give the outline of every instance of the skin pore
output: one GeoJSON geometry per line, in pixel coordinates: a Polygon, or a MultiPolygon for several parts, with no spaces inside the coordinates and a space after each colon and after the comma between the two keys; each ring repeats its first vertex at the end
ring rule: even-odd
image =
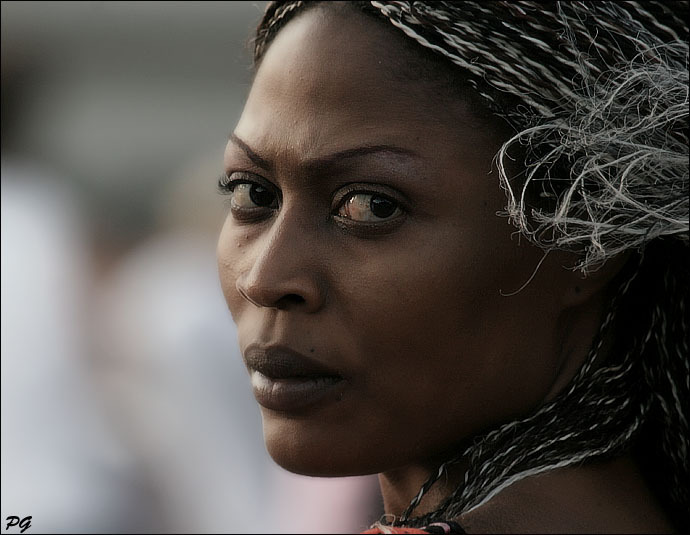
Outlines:
{"type": "MultiPolygon", "coordinates": [[[[323,477],[379,473],[386,512],[399,515],[439,463],[479,432],[526,413],[560,392],[585,357],[602,315],[606,275],[584,279],[564,267],[570,259],[557,253],[547,254],[518,238],[507,220],[496,215],[506,205],[492,161],[507,133],[466,102],[431,92],[426,81],[403,81],[393,74],[413,61],[402,36],[355,11],[314,7],[289,22],[278,34],[260,64],[243,113],[225,151],[225,184],[231,207],[217,246],[222,287],[237,327],[243,355],[257,348],[285,347],[337,373],[342,379],[337,388],[316,403],[292,410],[261,409],[266,447],[276,462],[290,471],[323,477]],[[515,293],[544,261],[526,288],[515,293]]],[[[523,508],[537,508],[538,529],[549,530],[590,508],[605,519],[610,496],[618,510],[636,515],[635,504],[648,496],[632,465],[625,460],[585,469],[573,468],[519,482],[463,521],[474,530],[529,528],[534,520],[523,508]],[[627,484],[605,499],[596,489],[611,476],[627,484]],[[559,500],[541,499],[552,494],[586,496],[568,511],[559,500]]],[[[462,465],[424,499],[417,513],[428,511],[462,478],[462,465]]],[[[654,506],[646,516],[661,522],[654,506]]]]}

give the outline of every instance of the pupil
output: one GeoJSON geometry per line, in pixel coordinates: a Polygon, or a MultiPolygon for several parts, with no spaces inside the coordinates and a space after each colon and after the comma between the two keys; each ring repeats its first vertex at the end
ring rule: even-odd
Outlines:
{"type": "Polygon", "coordinates": [[[375,216],[380,218],[384,218],[388,217],[393,214],[396,208],[396,204],[392,201],[388,199],[381,197],[376,196],[372,196],[370,203],[370,207],[372,212],[375,216]]]}
{"type": "Polygon", "coordinates": [[[264,207],[269,206],[273,203],[273,195],[267,188],[257,185],[253,185],[250,189],[250,198],[255,205],[264,207]]]}

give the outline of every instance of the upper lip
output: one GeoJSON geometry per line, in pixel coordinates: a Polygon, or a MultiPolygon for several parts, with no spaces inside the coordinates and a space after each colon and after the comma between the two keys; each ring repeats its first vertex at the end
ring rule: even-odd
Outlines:
{"type": "Polygon", "coordinates": [[[244,357],[247,367],[273,379],[278,379],[298,377],[308,377],[341,376],[337,371],[296,351],[284,346],[263,346],[256,344],[249,344],[244,353],[244,357]]]}

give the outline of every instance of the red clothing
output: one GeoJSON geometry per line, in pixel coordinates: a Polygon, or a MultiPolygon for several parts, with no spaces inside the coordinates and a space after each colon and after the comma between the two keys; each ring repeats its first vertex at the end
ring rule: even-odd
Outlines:
{"type": "Polygon", "coordinates": [[[385,533],[404,534],[428,534],[429,532],[423,529],[419,528],[393,527],[389,527],[387,532],[382,531],[380,528],[371,528],[360,533],[365,534],[381,534],[385,533]]]}

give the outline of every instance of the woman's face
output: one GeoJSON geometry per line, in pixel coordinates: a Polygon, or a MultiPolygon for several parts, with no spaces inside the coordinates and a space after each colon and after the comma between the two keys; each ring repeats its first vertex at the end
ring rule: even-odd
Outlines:
{"type": "Polygon", "coordinates": [[[240,344],[262,412],[265,440],[271,456],[287,470],[314,475],[350,475],[385,471],[434,458],[489,426],[528,411],[548,395],[559,367],[562,309],[560,266],[545,263],[525,290],[507,298],[530,278],[543,254],[519,239],[506,219],[496,216],[506,203],[491,162],[503,139],[497,128],[477,118],[466,104],[435,94],[431,84],[399,75],[411,58],[401,45],[405,37],[358,13],[312,8],[285,26],[267,51],[225,155],[230,207],[218,246],[219,269],[224,293],[238,328],[240,344]]]}

